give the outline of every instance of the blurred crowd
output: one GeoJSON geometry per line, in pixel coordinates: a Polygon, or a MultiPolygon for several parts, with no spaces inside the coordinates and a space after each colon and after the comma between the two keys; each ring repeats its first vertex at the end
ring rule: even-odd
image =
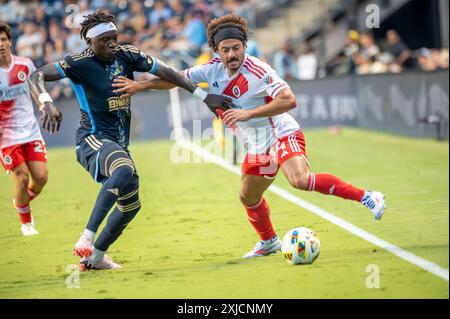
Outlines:
{"type": "Polygon", "coordinates": [[[354,30],[349,30],[347,41],[344,51],[328,67],[328,71],[333,74],[365,74],[388,73],[399,73],[408,70],[420,69],[426,71],[432,71],[440,69],[447,69],[449,65],[449,53],[448,49],[442,49],[422,48],[415,50],[410,49],[395,30],[388,30],[384,39],[376,43],[373,36],[369,33],[364,33],[360,34],[354,30]]]}
{"type": "MultiPolygon", "coordinates": [[[[234,11],[247,19],[251,30],[255,28],[255,12],[266,0],[125,0],[83,0],[79,1],[67,0],[0,0],[0,20],[10,24],[13,32],[13,50],[17,55],[31,58],[37,67],[57,61],[69,53],[79,53],[88,46],[79,34],[79,25],[84,16],[100,8],[106,9],[116,16],[119,32],[119,43],[124,44],[132,44],[180,69],[206,62],[213,56],[207,45],[206,25],[214,18],[234,11]]],[[[419,69],[430,71],[448,67],[449,54],[447,49],[437,49],[423,48],[411,51],[394,30],[389,30],[381,43],[376,43],[372,35],[350,30],[348,34],[348,39],[343,51],[329,63],[325,63],[321,57],[311,46],[302,46],[299,55],[297,48],[289,41],[273,55],[272,59],[267,59],[261,56],[256,44],[251,38],[248,44],[247,53],[272,63],[276,71],[286,80],[294,79],[307,80],[329,75],[398,72],[409,69],[419,69]]],[[[55,99],[63,95],[68,96],[73,94],[70,82],[66,80],[50,84],[51,95],[55,99]]]]}
{"type": "Polygon", "coordinates": [[[192,58],[198,57],[201,52],[202,45],[206,44],[206,38],[205,27],[211,19],[233,11],[247,17],[255,0],[222,0],[218,1],[206,0],[155,0],[137,1],[114,0],[70,1],[66,0],[20,1],[0,0],[0,20],[10,24],[13,29],[13,40],[15,48],[15,52],[19,55],[31,57],[38,67],[56,59],[67,53],[78,53],[84,49],[86,45],[79,35],[79,24],[85,16],[99,8],[105,8],[117,17],[117,26],[120,31],[119,42],[138,46],[141,50],[151,52],[157,56],[173,56],[175,51],[192,58]]]}
{"type": "MultiPolygon", "coordinates": [[[[252,14],[259,0],[147,0],[143,1],[107,0],[78,1],[60,0],[27,1],[7,0],[0,0],[0,21],[4,21],[12,27],[13,35],[13,50],[17,55],[31,58],[37,67],[57,61],[69,53],[79,53],[87,47],[86,42],[79,36],[79,26],[84,16],[100,8],[105,9],[116,16],[116,24],[119,30],[119,43],[124,44],[132,44],[147,52],[168,62],[173,61],[181,62],[177,67],[181,68],[198,63],[205,62],[212,56],[207,47],[206,26],[212,19],[234,11],[246,18],[252,26],[252,14]]],[[[70,83],[64,81],[60,83],[53,83],[51,93],[54,98],[58,98],[61,94],[68,95],[72,94],[70,83]]]]}
{"type": "Polygon", "coordinates": [[[343,50],[330,63],[325,63],[318,52],[306,44],[301,49],[301,53],[296,56],[296,47],[291,42],[287,41],[284,46],[275,52],[273,61],[276,71],[286,79],[293,79],[308,80],[333,75],[356,74],[398,73],[409,70],[415,70],[432,71],[440,69],[449,69],[449,48],[436,49],[432,48],[421,48],[413,51],[407,46],[395,30],[387,30],[385,38],[377,43],[371,33],[359,33],[352,29],[348,33],[347,42],[343,50]]]}

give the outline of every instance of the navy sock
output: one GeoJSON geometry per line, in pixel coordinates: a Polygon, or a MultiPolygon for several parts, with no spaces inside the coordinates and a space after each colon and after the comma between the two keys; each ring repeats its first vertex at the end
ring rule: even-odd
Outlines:
{"type": "Polygon", "coordinates": [[[139,178],[137,175],[133,175],[131,182],[122,190],[117,201],[117,205],[109,217],[105,226],[96,241],[94,247],[102,251],[107,251],[110,245],[114,243],[128,224],[137,214],[141,206],[139,195],[139,178]]]}
{"type": "Polygon", "coordinates": [[[122,191],[129,183],[132,179],[133,175],[133,171],[128,167],[120,167],[116,169],[103,185],[100,191],[86,228],[91,231],[96,233],[100,225],[110,210],[117,200],[119,195],[122,191]]]}
{"type": "Polygon", "coordinates": [[[113,211],[108,218],[107,223],[103,229],[95,242],[94,247],[102,251],[107,251],[110,245],[112,245],[122,233],[131,220],[135,217],[138,212],[139,208],[138,208],[133,211],[123,213],[116,207],[113,211]]]}

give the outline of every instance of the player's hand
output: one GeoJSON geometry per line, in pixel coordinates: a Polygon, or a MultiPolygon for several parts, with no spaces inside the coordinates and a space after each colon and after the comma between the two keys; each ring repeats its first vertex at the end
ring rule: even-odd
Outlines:
{"type": "Polygon", "coordinates": [[[55,107],[54,107],[53,103],[49,102],[45,102],[40,108],[41,113],[41,117],[40,118],[43,129],[47,132],[51,134],[58,132],[60,128],[60,125],[62,121],[62,114],[60,110],[55,107]]]}
{"type": "Polygon", "coordinates": [[[129,97],[137,93],[138,92],[143,90],[142,84],[138,82],[127,78],[122,76],[121,76],[114,78],[114,82],[112,85],[113,87],[118,89],[112,91],[116,94],[120,92],[120,98],[129,97]]]}
{"type": "Polygon", "coordinates": [[[237,122],[243,122],[247,121],[251,118],[250,114],[248,110],[238,109],[229,109],[223,113],[223,119],[222,119],[225,125],[229,127],[233,127],[237,122]]]}
{"type": "Polygon", "coordinates": [[[233,103],[231,98],[220,95],[212,94],[208,94],[204,101],[204,102],[213,113],[218,117],[219,117],[219,112],[218,114],[217,110],[221,110],[225,111],[227,110],[235,107],[234,103],[233,103]]]}
{"type": "Polygon", "coordinates": [[[3,135],[3,128],[0,127],[0,142],[1,142],[3,135]]]}

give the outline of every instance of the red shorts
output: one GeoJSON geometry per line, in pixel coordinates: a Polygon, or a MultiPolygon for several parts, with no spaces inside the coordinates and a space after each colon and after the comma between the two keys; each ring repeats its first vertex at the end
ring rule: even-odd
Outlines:
{"type": "Polygon", "coordinates": [[[47,154],[46,149],[45,142],[41,140],[37,140],[23,144],[13,145],[0,150],[0,160],[6,171],[11,171],[23,163],[27,161],[38,161],[47,162],[47,154]]]}
{"type": "Polygon", "coordinates": [[[305,147],[305,140],[302,131],[298,131],[295,133],[284,137],[278,140],[278,141],[267,154],[259,155],[251,155],[247,154],[242,165],[242,174],[261,176],[268,178],[274,178],[277,174],[280,167],[285,161],[295,156],[303,156],[309,165],[305,147]]]}

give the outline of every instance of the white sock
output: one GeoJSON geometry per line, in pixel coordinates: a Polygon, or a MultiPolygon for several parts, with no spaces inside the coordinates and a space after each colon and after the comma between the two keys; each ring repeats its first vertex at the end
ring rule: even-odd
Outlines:
{"type": "Polygon", "coordinates": [[[85,235],[89,237],[92,241],[94,240],[95,236],[96,233],[87,229],[85,229],[83,233],[83,235],[85,235]]]}
{"type": "Polygon", "coordinates": [[[95,246],[92,255],[90,256],[90,260],[94,263],[98,263],[102,261],[105,253],[106,252],[96,249],[95,246]]]}

